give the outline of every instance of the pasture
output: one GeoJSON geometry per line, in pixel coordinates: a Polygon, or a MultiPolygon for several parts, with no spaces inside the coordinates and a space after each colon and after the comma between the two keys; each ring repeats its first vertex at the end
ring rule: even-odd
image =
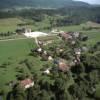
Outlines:
{"type": "Polygon", "coordinates": [[[17,27],[18,24],[23,23],[23,21],[17,18],[8,18],[6,19],[0,19],[0,32],[8,32],[9,31],[14,32],[17,27]]]}
{"type": "Polygon", "coordinates": [[[21,18],[17,17],[19,18],[8,18],[0,19],[0,32],[9,32],[7,31],[11,32],[15,32],[15,30],[19,28],[24,28],[22,27],[26,28],[30,28],[34,31],[41,30],[45,31],[43,30],[48,31],[44,29],[45,27],[49,26],[49,23],[47,19],[46,19],[41,22],[34,22],[34,21],[30,19],[25,19],[21,18]]]}
{"type": "Polygon", "coordinates": [[[34,39],[24,39],[22,40],[5,41],[0,41],[0,90],[2,90],[2,89],[6,91],[9,91],[9,86],[7,84],[11,81],[15,81],[16,79],[16,75],[20,74],[20,72],[15,69],[22,69],[25,74],[31,75],[30,69],[23,63],[20,62],[22,62],[26,59],[30,60],[28,61],[32,63],[32,69],[31,71],[35,72],[39,71],[40,67],[41,69],[43,65],[47,63],[48,62],[43,61],[45,62],[41,61],[42,60],[38,57],[34,57],[29,55],[30,53],[30,51],[31,49],[36,47],[36,45],[34,41],[34,39]]]}

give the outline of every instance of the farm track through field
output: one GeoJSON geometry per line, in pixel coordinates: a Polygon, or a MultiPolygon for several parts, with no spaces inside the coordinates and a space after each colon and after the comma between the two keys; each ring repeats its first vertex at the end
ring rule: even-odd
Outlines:
{"type": "MultiPolygon", "coordinates": [[[[26,39],[30,39],[26,37],[25,38],[21,38],[11,39],[6,39],[0,40],[0,42],[8,41],[19,40],[26,39]]],[[[54,34],[52,35],[47,35],[50,36],[54,36],[58,34],[54,34]]],[[[35,38],[33,37],[32,37],[33,39],[35,38]]]]}
{"type": "Polygon", "coordinates": [[[0,40],[0,42],[9,41],[18,40],[27,39],[29,38],[18,38],[14,39],[10,39],[0,40]]]}

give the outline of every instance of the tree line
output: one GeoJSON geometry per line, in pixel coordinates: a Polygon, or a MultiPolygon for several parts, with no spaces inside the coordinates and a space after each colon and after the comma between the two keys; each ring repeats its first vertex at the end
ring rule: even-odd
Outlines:
{"type": "Polygon", "coordinates": [[[29,9],[17,10],[13,9],[15,10],[4,11],[0,11],[0,18],[4,18],[17,17],[19,16],[20,17],[32,19],[37,22],[42,21],[45,17],[45,15],[52,16],[50,17],[54,16],[52,17],[56,16],[58,19],[55,21],[59,23],[56,24],[59,25],[61,24],[61,26],[73,24],[79,24],[83,22],[90,21],[94,21],[98,23],[100,23],[100,15],[99,10],[100,12],[100,7],[63,7],[65,8],[57,9],[29,9]],[[60,18],[55,15],[59,15],[64,17],[62,18],[60,18]]]}
{"type": "Polygon", "coordinates": [[[2,32],[0,33],[0,37],[4,37],[9,36],[16,34],[17,33],[11,32],[7,31],[9,32],[2,32]]]}

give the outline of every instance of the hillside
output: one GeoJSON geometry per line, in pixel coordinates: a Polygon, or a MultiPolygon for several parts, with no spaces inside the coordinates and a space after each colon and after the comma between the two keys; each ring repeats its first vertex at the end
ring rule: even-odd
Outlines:
{"type": "Polygon", "coordinates": [[[57,8],[67,6],[89,6],[89,4],[83,2],[70,0],[1,0],[0,4],[0,8],[6,8],[21,7],[29,7],[44,8],[57,8]]]}

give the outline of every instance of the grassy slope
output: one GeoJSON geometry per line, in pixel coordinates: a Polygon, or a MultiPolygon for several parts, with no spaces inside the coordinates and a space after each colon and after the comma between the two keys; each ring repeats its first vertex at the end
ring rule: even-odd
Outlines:
{"type": "Polygon", "coordinates": [[[32,48],[33,43],[32,45],[32,41],[34,44],[34,41],[32,40],[26,39],[28,40],[24,39],[26,40],[20,40],[10,41],[4,42],[0,42],[0,63],[2,61],[6,61],[4,60],[9,58],[9,57],[13,59],[13,57],[17,57],[18,58],[24,55],[24,56],[29,52],[30,48],[31,46],[32,48]]]}
{"type": "Polygon", "coordinates": [[[14,41],[2,42],[0,42],[0,64],[2,65],[4,63],[9,62],[11,63],[10,67],[8,64],[7,68],[0,68],[0,86],[5,85],[3,84],[11,80],[15,79],[15,74],[16,74],[14,70],[15,70],[15,66],[17,66],[18,61],[25,58],[29,52],[30,48],[28,45],[28,44],[32,45],[32,41],[28,40],[19,40],[17,41],[18,40],[14,41]]]}
{"type": "Polygon", "coordinates": [[[18,24],[23,22],[19,19],[17,18],[10,18],[6,19],[0,19],[0,32],[14,31],[17,27],[17,23],[18,24]]]}
{"type": "Polygon", "coordinates": [[[33,39],[27,39],[23,40],[17,40],[4,42],[0,42],[0,65],[7,63],[10,63],[10,65],[7,65],[6,68],[2,67],[0,67],[0,90],[1,88],[5,88],[6,92],[7,90],[8,89],[9,91],[8,87],[4,85],[7,83],[13,80],[16,80],[16,74],[17,76],[18,72],[16,72],[16,67],[20,66],[20,67],[24,68],[25,73],[31,74],[30,73],[30,71],[24,64],[20,65],[19,62],[25,60],[25,59],[29,59],[30,61],[34,63],[33,70],[35,69],[35,71],[38,71],[43,65],[44,63],[45,65],[45,62],[41,62],[40,58],[36,57],[29,56],[30,50],[30,49],[35,47],[35,44],[33,39]]]}
{"type": "Polygon", "coordinates": [[[0,32],[9,32],[7,31],[14,32],[17,28],[21,28],[17,25],[20,24],[29,24],[30,22],[30,25],[26,25],[23,27],[27,27],[33,29],[31,30],[36,30],[41,29],[49,25],[47,24],[49,23],[47,19],[46,19],[41,22],[36,23],[31,20],[27,19],[17,18],[7,18],[5,19],[0,19],[0,32]]]}
{"type": "MultiPolygon", "coordinates": [[[[21,28],[17,25],[22,24],[33,22],[31,20],[19,18],[7,18],[5,19],[0,19],[0,32],[9,32],[7,31],[14,32],[17,28],[21,28]]],[[[31,25],[28,25],[24,27],[29,27],[33,29],[35,29],[35,26],[31,25]]]]}

